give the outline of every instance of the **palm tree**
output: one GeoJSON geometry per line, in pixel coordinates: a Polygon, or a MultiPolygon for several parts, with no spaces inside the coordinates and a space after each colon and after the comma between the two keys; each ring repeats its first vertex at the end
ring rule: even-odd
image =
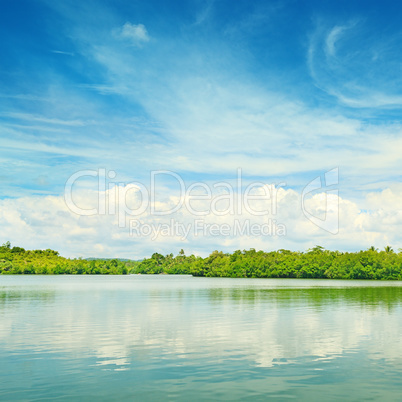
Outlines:
{"type": "Polygon", "coordinates": [[[317,253],[323,252],[325,249],[325,248],[319,245],[316,245],[316,246],[310,249],[308,249],[308,252],[317,253]]]}
{"type": "Polygon", "coordinates": [[[393,253],[394,252],[391,246],[386,246],[384,249],[385,252],[389,254],[389,253],[393,253]]]}
{"type": "Polygon", "coordinates": [[[378,248],[376,248],[373,246],[371,246],[368,250],[368,251],[372,251],[377,252],[378,250],[378,248]]]}

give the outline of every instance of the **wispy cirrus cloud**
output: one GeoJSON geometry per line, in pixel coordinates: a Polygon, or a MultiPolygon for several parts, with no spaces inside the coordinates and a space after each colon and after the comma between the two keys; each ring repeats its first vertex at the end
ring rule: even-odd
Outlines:
{"type": "Polygon", "coordinates": [[[56,50],[52,50],[51,52],[57,54],[65,55],[70,56],[74,56],[74,53],[65,51],[56,50]]]}
{"type": "Polygon", "coordinates": [[[84,126],[86,123],[80,120],[65,120],[54,118],[49,118],[32,114],[25,113],[11,112],[4,112],[0,113],[0,117],[5,117],[13,119],[28,121],[32,121],[50,124],[62,126],[84,126]]]}
{"type": "MultiPolygon", "coordinates": [[[[338,166],[358,177],[362,186],[382,177],[401,159],[381,139],[384,133],[396,137],[400,131],[399,127],[372,126],[362,122],[357,116],[344,116],[339,110],[320,107],[312,108],[300,99],[294,99],[284,90],[280,92],[267,89],[247,71],[246,66],[238,63],[227,43],[220,43],[216,46],[200,41],[194,51],[193,42],[182,38],[159,38],[150,55],[143,52],[140,58],[136,49],[129,52],[118,36],[105,41],[102,35],[81,29],[82,24],[74,20],[73,27],[79,27],[72,33],[78,53],[85,55],[93,70],[102,70],[102,83],[78,83],[78,92],[73,99],[60,93],[58,98],[66,98],[70,107],[75,104],[74,114],[81,117],[70,120],[49,117],[48,122],[75,125],[82,124],[90,127],[86,135],[94,145],[79,153],[88,156],[93,164],[99,156],[99,166],[103,164],[106,158],[115,170],[121,170],[125,177],[137,178],[141,174],[136,167],[140,160],[143,171],[164,168],[192,174],[215,174],[233,175],[240,165],[247,175],[272,177],[279,180],[284,179],[292,185],[304,185],[311,173],[338,166]],[[106,101],[113,97],[129,111],[114,118],[109,108],[106,116],[97,103],[87,112],[88,103],[82,90],[103,95],[106,101]],[[139,106],[145,115],[145,120],[157,125],[130,124],[128,119],[136,116],[139,106]],[[85,122],[80,108],[90,116],[93,124],[85,122]],[[154,58],[159,63],[150,63],[154,58]]],[[[324,50],[334,45],[351,30],[345,28],[353,25],[344,24],[330,30],[321,42],[324,50]]],[[[26,114],[25,119],[39,117],[26,114]]],[[[50,147],[49,151],[64,147],[50,147]]],[[[72,13],[72,18],[80,18],[72,13]]]]}
{"type": "Polygon", "coordinates": [[[335,55],[335,45],[336,43],[340,38],[345,30],[349,28],[348,26],[335,26],[329,33],[326,38],[325,43],[326,41],[326,50],[328,55],[332,57],[336,56],[335,55]]]}
{"type": "Polygon", "coordinates": [[[400,53],[394,51],[396,43],[401,39],[401,33],[395,33],[391,36],[385,36],[370,30],[367,21],[353,20],[332,27],[321,20],[310,38],[308,53],[308,65],[310,73],[317,87],[334,97],[343,105],[354,108],[384,108],[393,109],[402,107],[402,78],[398,73],[402,60],[400,53]]]}

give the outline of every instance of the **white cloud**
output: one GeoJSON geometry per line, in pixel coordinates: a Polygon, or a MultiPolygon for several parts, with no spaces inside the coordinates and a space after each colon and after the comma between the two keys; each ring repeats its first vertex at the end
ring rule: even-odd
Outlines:
{"type": "Polygon", "coordinates": [[[130,22],[126,22],[121,29],[119,33],[120,33],[120,37],[128,40],[132,42],[133,44],[138,45],[149,41],[150,39],[149,35],[146,28],[143,24],[131,24],[130,22]]]}
{"type": "MultiPolygon", "coordinates": [[[[0,222],[3,242],[10,240],[12,244],[28,248],[54,248],[66,256],[85,256],[140,258],[151,255],[155,250],[164,253],[176,252],[182,248],[188,253],[205,255],[216,249],[227,251],[252,248],[267,250],[285,248],[304,251],[317,243],[329,249],[354,250],[365,249],[372,245],[382,248],[389,244],[396,249],[402,244],[400,228],[402,223],[402,209],[395,209],[395,205],[402,205],[402,188],[387,189],[380,193],[371,193],[359,203],[339,197],[339,234],[333,235],[314,225],[302,212],[300,194],[290,189],[278,188],[276,213],[262,217],[244,209],[220,217],[210,212],[203,216],[195,216],[184,206],[176,212],[165,216],[156,216],[148,209],[139,216],[122,214],[125,227],[118,226],[118,210],[123,211],[125,198],[129,209],[137,209],[141,201],[139,193],[134,191],[125,192],[123,186],[117,186],[117,196],[113,189],[102,192],[77,188],[74,193],[74,202],[82,209],[97,208],[99,197],[108,200],[108,210],[117,212],[87,216],[81,216],[74,213],[68,208],[63,198],[58,196],[39,196],[0,200],[0,222]],[[275,221],[276,227],[285,226],[285,235],[256,235],[244,233],[217,235],[213,233],[194,230],[198,219],[205,226],[216,224],[234,229],[237,220],[242,226],[246,221],[258,225],[268,222],[268,218],[275,221]],[[173,221],[190,228],[188,236],[184,238],[180,230],[173,233],[154,232],[149,235],[130,233],[130,223],[133,219],[156,229],[160,225],[171,225],[173,221]]],[[[321,216],[326,204],[325,193],[315,195],[306,202],[306,210],[317,216],[321,216]]],[[[168,194],[157,198],[157,210],[168,210],[178,204],[178,194],[171,190],[168,194]]],[[[257,200],[250,204],[253,210],[260,211],[271,207],[270,201],[257,200]]],[[[201,211],[207,211],[211,204],[209,200],[192,202],[192,208],[201,211]]],[[[262,188],[257,188],[256,193],[262,194],[262,188]]],[[[214,192],[213,197],[223,194],[214,192]]],[[[218,208],[225,209],[224,203],[218,208]]]]}

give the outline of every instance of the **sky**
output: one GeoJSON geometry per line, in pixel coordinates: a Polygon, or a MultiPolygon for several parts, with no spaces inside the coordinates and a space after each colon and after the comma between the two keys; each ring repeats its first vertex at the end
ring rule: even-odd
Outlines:
{"type": "MultiPolygon", "coordinates": [[[[64,256],[142,258],[156,252],[176,254],[182,247],[187,254],[206,255],[216,249],[228,252],[247,248],[305,250],[316,245],[348,251],[391,245],[395,250],[402,246],[402,187],[401,182],[402,152],[401,110],[402,106],[402,5],[394,1],[200,1],[85,1],[0,1],[0,150],[0,241],[27,248],[56,249],[64,256]],[[270,213],[263,216],[243,210],[211,213],[211,199],[192,201],[203,211],[210,211],[201,217],[205,225],[229,225],[231,233],[193,232],[196,217],[187,204],[164,216],[152,213],[151,206],[167,211],[192,194],[201,195],[211,189],[213,199],[229,192],[216,184],[226,182],[241,199],[249,184],[258,182],[253,191],[259,195],[267,184],[276,188],[269,201],[270,213]],[[282,228],[282,234],[233,233],[236,222],[282,228]],[[150,191],[152,172],[158,172],[155,197],[139,215],[138,207],[150,191]],[[183,237],[173,225],[191,225],[189,235],[183,237]],[[332,171],[336,173],[327,190],[324,174],[332,171]],[[178,192],[193,185],[192,193],[178,192]],[[79,212],[68,203],[69,198],[78,206],[79,212]],[[127,190],[133,181],[140,187],[127,190]],[[156,230],[166,224],[164,235],[156,230]],[[242,184],[237,180],[241,170],[242,184]]],[[[264,202],[258,200],[260,211],[264,202]]]]}

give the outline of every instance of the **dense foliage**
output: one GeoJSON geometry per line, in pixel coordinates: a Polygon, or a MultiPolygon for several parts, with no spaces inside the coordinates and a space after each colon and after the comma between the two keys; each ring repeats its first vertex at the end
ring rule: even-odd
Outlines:
{"type": "Polygon", "coordinates": [[[396,253],[389,247],[379,253],[373,246],[369,250],[352,253],[346,253],[325,250],[318,246],[306,252],[294,252],[286,250],[267,252],[251,250],[237,251],[231,254],[215,251],[209,256],[205,258],[191,256],[187,257],[182,253],[174,259],[172,255],[164,256],[156,253],[149,259],[143,260],[136,269],[135,272],[147,274],[164,273],[172,274],[187,273],[195,276],[218,277],[243,277],[266,278],[312,278],[335,279],[369,279],[402,280],[402,253],[396,253]]]}
{"type": "Polygon", "coordinates": [[[49,249],[45,250],[26,250],[20,247],[12,247],[8,241],[0,247],[0,274],[115,274],[128,274],[139,263],[134,261],[121,261],[117,259],[104,260],[104,259],[89,260],[79,259],[67,259],[60,256],[58,252],[49,249]]]}
{"type": "Polygon", "coordinates": [[[183,250],[175,257],[171,254],[164,256],[156,252],[151,257],[140,262],[114,259],[93,259],[89,260],[77,259],[67,259],[59,256],[58,252],[51,250],[37,250],[29,251],[19,247],[12,247],[7,243],[0,247],[0,274],[126,274],[130,273],[143,274],[190,274],[195,276],[216,277],[292,278],[354,279],[402,280],[402,252],[396,253],[388,246],[383,251],[379,251],[372,246],[369,250],[352,253],[346,253],[326,250],[319,246],[304,252],[294,252],[287,250],[283,250],[268,252],[253,250],[243,251],[237,250],[231,254],[215,251],[206,258],[185,255],[183,250]]]}

